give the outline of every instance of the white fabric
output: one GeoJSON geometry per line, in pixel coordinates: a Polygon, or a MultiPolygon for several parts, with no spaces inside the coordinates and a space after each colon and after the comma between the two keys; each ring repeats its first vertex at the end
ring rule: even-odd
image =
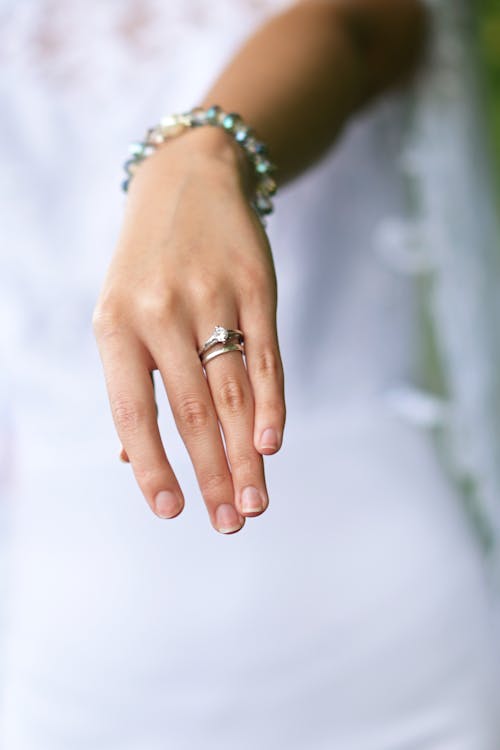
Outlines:
{"type": "Polygon", "coordinates": [[[124,198],[118,189],[126,146],[162,114],[192,107],[241,40],[281,3],[117,1],[97,2],[1,1],[0,48],[10,59],[0,83],[0,133],[6,145],[0,179],[0,204],[3,208],[0,304],[2,368],[1,478],[6,508],[3,536],[7,539],[0,746],[6,750],[222,750],[327,749],[360,750],[496,750],[499,742],[496,602],[478,540],[464,512],[460,498],[438,460],[430,429],[443,404],[421,392],[420,324],[415,277],[397,272],[397,227],[407,211],[400,166],[407,101],[392,98],[355,122],[336,150],[279,195],[268,227],[279,281],[278,325],[286,376],[288,419],[283,451],[265,461],[271,505],[261,518],[248,520],[243,531],[229,538],[211,530],[191,468],[157,379],[162,435],[187,499],[185,511],[174,521],[159,521],[148,509],[128,467],[120,463],[90,316],[119,230],[124,198]]]}

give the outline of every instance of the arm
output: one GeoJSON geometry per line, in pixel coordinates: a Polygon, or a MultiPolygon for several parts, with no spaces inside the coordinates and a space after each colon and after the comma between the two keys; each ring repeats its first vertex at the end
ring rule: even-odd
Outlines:
{"type": "MultiPolygon", "coordinates": [[[[273,260],[266,234],[247,201],[252,176],[238,146],[220,128],[200,127],[167,141],[139,167],[130,186],[122,231],[92,318],[103,365],[114,423],[139,486],[152,510],[162,517],[175,517],[184,505],[183,493],[166,455],[158,429],[151,372],[159,369],[177,427],[191,458],[213,528],[228,534],[241,529],[247,517],[259,515],[268,505],[262,456],[276,452],[281,444],[285,420],[284,378],[276,330],[277,289],[273,260]],[[208,363],[205,377],[196,351],[217,324],[245,331],[246,368],[239,352],[230,352],[208,363]],[[223,430],[226,450],[221,439],[219,423],[223,430]]],[[[279,166],[278,180],[285,183],[317,160],[332,143],[349,116],[382,91],[406,78],[415,66],[423,39],[424,14],[417,0],[310,0],[301,2],[270,20],[247,41],[206,94],[203,105],[216,104],[241,114],[269,146],[271,157],[279,166]]]]}
{"type": "Polygon", "coordinates": [[[269,146],[273,160],[279,167],[278,180],[282,183],[298,174],[318,159],[331,144],[350,116],[388,88],[402,83],[410,76],[418,62],[426,31],[426,14],[419,0],[304,0],[272,19],[249,38],[207,93],[202,105],[217,103],[225,110],[239,112],[269,146]]]}

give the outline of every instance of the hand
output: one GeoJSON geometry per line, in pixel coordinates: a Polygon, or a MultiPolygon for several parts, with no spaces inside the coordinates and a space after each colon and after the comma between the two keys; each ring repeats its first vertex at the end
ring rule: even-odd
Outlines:
{"type": "Polygon", "coordinates": [[[240,148],[219,128],[202,127],[185,133],[165,143],[140,165],[130,184],[121,234],[93,315],[93,327],[103,366],[113,419],[124,450],[140,488],[153,511],[162,517],[173,517],[181,513],[185,500],[160,439],[151,373],[158,368],[179,431],[189,453],[213,527],[226,534],[240,530],[246,517],[260,515],[268,505],[262,455],[276,452],[281,444],[285,419],[284,380],[276,327],[276,278],[270,246],[260,222],[249,205],[251,171],[240,148]],[[240,352],[228,352],[206,364],[206,377],[197,352],[217,324],[244,331],[247,368],[240,352]],[[225,450],[218,422],[224,434],[225,450]]]}

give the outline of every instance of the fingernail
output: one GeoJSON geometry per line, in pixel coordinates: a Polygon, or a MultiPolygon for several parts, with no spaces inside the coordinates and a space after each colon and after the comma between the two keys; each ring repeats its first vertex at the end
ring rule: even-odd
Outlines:
{"type": "Polygon", "coordinates": [[[170,491],[161,491],[156,495],[155,502],[155,507],[158,515],[163,518],[170,518],[178,514],[182,507],[182,501],[176,494],[170,491]]]}
{"type": "Polygon", "coordinates": [[[277,431],[273,428],[266,428],[261,435],[260,446],[261,450],[277,450],[279,443],[279,439],[277,431]]]}
{"type": "Polygon", "coordinates": [[[241,518],[232,504],[220,504],[216,511],[216,524],[220,533],[231,533],[240,529],[242,525],[241,518]]]}
{"type": "Polygon", "coordinates": [[[241,493],[241,509],[243,513],[249,513],[262,511],[265,506],[265,501],[257,489],[252,486],[246,486],[241,493]]]}
{"type": "Polygon", "coordinates": [[[127,454],[125,450],[122,448],[120,453],[119,456],[120,460],[125,463],[129,463],[129,459],[127,454]]]}

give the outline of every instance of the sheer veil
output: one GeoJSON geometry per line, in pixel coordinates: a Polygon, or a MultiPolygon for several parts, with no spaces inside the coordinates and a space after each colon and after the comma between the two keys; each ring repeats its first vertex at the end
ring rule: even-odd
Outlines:
{"type": "Polygon", "coordinates": [[[500,228],[495,206],[486,126],[482,116],[481,88],[474,46],[474,27],[470,4],[462,0],[427,0],[434,20],[427,63],[417,84],[402,163],[408,189],[408,222],[399,228],[405,235],[403,269],[417,274],[424,332],[422,385],[432,409],[427,409],[441,453],[458,485],[500,579],[500,392],[499,387],[500,339],[498,286],[500,281],[500,228]]]}

